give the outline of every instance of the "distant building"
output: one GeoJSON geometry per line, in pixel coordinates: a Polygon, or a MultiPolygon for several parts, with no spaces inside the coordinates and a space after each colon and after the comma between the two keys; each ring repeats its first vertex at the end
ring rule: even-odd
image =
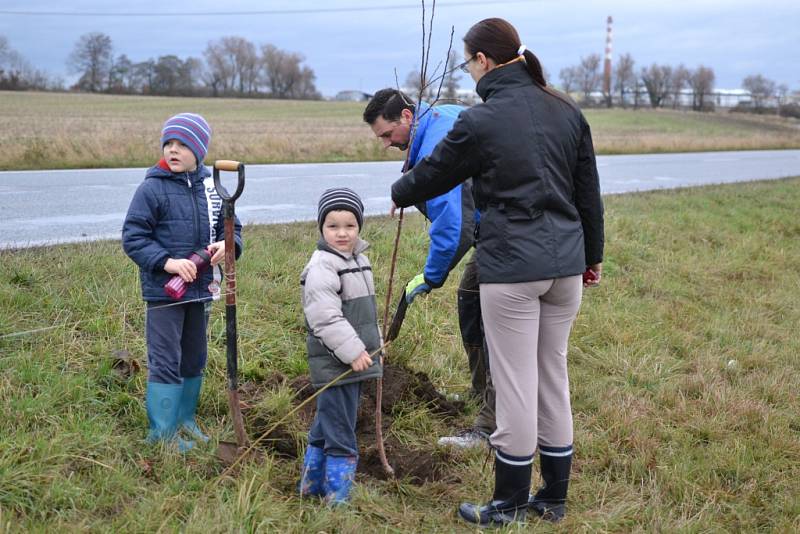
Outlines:
{"type": "Polygon", "coordinates": [[[373,95],[366,93],[362,91],[354,90],[344,90],[337,93],[334,98],[335,101],[341,101],[360,102],[369,100],[373,95]]]}
{"type": "MultiPolygon", "coordinates": [[[[750,105],[752,97],[750,92],[743,89],[716,88],[705,95],[705,105],[710,106],[714,109],[726,109],[750,105]]],[[[677,95],[670,93],[664,96],[660,108],[691,109],[695,102],[695,95],[692,89],[684,88],[677,95]]],[[[648,92],[644,84],[640,83],[638,87],[638,95],[632,90],[626,90],[624,100],[625,106],[635,106],[638,99],[638,106],[647,108],[651,106],[648,92]]],[[[581,106],[592,107],[604,107],[605,97],[601,91],[594,91],[589,94],[588,101],[580,91],[574,91],[570,96],[580,102],[581,106]]],[[[619,91],[612,93],[612,101],[615,106],[621,105],[619,91]]],[[[769,102],[766,107],[776,107],[776,102],[769,102]]]]}

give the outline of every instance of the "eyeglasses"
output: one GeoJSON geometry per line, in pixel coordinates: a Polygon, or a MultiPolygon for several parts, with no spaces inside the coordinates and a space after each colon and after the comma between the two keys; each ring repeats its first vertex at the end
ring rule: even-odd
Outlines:
{"type": "Polygon", "coordinates": [[[469,73],[469,69],[468,66],[471,61],[475,59],[474,55],[466,60],[457,66],[458,69],[465,73],[469,73]]]}

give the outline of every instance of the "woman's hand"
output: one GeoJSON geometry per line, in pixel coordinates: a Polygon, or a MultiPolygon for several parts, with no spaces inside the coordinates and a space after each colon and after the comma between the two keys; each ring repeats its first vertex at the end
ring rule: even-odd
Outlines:
{"type": "Polygon", "coordinates": [[[587,266],[587,270],[584,274],[583,279],[583,288],[595,287],[599,285],[602,277],[602,262],[587,266]]]}
{"type": "Polygon", "coordinates": [[[367,351],[363,351],[351,364],[352,369],[357,372],[361,372],[367,370],[373,363],[372,359],[367,351]]]}

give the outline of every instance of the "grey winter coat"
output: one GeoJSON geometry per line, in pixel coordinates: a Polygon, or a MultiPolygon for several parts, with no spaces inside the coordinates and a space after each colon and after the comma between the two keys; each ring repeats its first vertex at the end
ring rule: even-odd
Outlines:
{"type": "MultiPolygon", "coordinates": [[[[311,380],[316,388],[322,387],[349,369],[351,363],[365,350],[371,354],[381,347],[382,341],[377,321],[377,309],[372,271],[369,259],[362,253],[369,247],[366,242],[359,239],[352,255],[336,251],[321,239],[316,250],[301,274],[302,302],[308,334],[307,347],[311,380]]],[[[373,356],[374,365],[362,372],[355,372],[336,383],[340,385],[383,376],[379,353],[373,356]]]]}

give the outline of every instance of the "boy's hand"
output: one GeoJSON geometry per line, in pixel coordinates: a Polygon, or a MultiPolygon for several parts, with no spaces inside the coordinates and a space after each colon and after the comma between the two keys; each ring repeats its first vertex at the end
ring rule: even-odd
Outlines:
{"type": "Polygon", "coordinates": [[[351,368],[357,372],[361,372],[367,370],[373,363],[372,359],[367,351],[363,351],[351,364],[351,368]]]}
{"type": "Polygon", "coordinates": [[[197,275],[197,267],[193,262],[187,259],[168,259],[164,266],[164,270],[169,273],[179,275],[186,283],[190,283],[194,281],[197,275]]]}
{"type": "Polygon", "coordinates": [[[224,260],[225,252],[225,240],[209,244],[207,248],[212,255],[210,263],[213,267],[224,260]]]}

